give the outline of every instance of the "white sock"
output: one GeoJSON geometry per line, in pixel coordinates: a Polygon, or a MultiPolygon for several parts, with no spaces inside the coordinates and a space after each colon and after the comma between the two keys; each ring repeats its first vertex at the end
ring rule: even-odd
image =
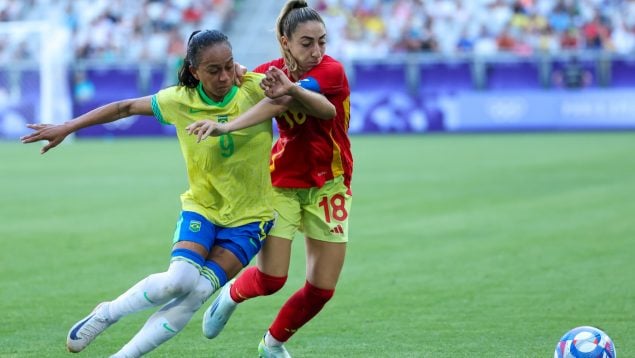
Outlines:
{"type": "Polygon", "coordinates": [[[153,274],[140,281],[131,288],[114,300],[108,303],[108,309],[109,319],[116,321],[125,316],[151,307],[163,304],[192,290],[195,286],[200,274],[198,268],[188,262],[178,260],[172,262],[166,272],[153,274]]]}
{"type": "Polygon", "coordinates": [[[265,341],[265,345],[269,346],[270,347],[275,346],[279,346],[283,345],[284,342],[279,341],[272,336],[268,330],[267,332],[264,339],[265,341]]]}
{"type": "Polygon", "coordinates": [[[124,347],[115,354],[110,357],[113,358],[132,358],[139,357],[159,346],[159,345],[177,334],[172,329],[170,324],[167,320],[152,316],[151,316],[141,330],[135,335],[131,341],[127,343],[124,347]]]}
{"type": "Polygon", "coordinates": [[[167,340],[173,337],[186,326],[194,314],[213,293],[216,289],[208,279],[201,275],[195,288],[189,293],[171,301],[151,316],[141,330],[116,354],[112,357],[139,357],[151,351],[167,340]]]}

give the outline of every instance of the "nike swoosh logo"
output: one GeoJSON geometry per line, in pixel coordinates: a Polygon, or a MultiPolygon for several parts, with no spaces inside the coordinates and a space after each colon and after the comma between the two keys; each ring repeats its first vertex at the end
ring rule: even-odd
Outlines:
{"type": "Polygon", "coordinates": [[[189,108],[189,113],[193,113],[191,114],[202,112],[206,110],[203,110],[191,108],[189,108]]]}
{"type": "Polygon", "coordinates": [[[145,299],[150,303],[154,305],[156,303],[150,299],[149,298],[147,294],[147,292],[143,292],[145,293],[143,294],[145,299]]]}
{"type": "Polygon", "coordinates": [[[94,316],[94,314],[92,314],[84,320],[78,324],[73,329],[70,333],[69,338],[72,340],[77,340],[80,338],[77,336],[77,332],[82,328],[84,324],[94,316]]]}
{"type": "Polygon", "coordinates": [[[167,323],[163,323],[163,325],[162,326],[167,330],[173,333],[176,333],[176,331],[169,327],[167,323]]]}

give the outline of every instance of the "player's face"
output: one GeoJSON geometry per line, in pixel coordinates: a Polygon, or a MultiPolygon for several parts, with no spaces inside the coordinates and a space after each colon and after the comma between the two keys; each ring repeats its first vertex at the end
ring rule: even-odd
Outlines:
{"type": "Polygon", "coordinates": [[[326,31],[324,25],[318,21],[310,21],[299,24],[289,38],[282,36],[282,46],[290,51],[291,54],[296,61],[301,72],[306,72],[316,66],[322,61],[326,48],[326,31]]]}
{"type": "Polygon", "coordinates": [[[202,50],[200,57],[200,64],[196,67],[190,67],[190,70],[194,77],[200,81],[207,96],[216,101],[220,102],[231,89],[234,84],[235,73],[233,56],[231,48],[225,43],[213,45],[202,50]]]}

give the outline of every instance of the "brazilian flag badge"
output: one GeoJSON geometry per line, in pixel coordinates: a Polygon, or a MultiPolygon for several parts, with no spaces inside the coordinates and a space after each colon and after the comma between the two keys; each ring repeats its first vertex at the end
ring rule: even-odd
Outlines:
{"type": "Polygon", "coordinates": [[[201,221],[191,220],[189,224],[189,230],[192,232],[199,232],[201,229],[201,221]]]}

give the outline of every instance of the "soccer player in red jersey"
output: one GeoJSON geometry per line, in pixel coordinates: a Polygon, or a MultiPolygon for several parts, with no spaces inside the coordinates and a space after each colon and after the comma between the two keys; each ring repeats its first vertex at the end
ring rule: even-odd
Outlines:
{"type": "MultiPolygon", "coordinates": [[[[248,268],[234,281],[226,285],[204,315],[203,330],[206,337],[213,338],[218,335],[239,303],[254,297],[273,294],[282,288],[287,278],[290,262],[292,240],[299,230],[305,234],[307,268],[305,284],[286,301],[257,348],[261,357],[291,357],[283,345],[301,327],[314,317],[332,297],[343,266],[348,238],[348,221],[352,198],[351,185],[353,162],[348,134],[350,107],[350,89],[343,67],[339,62],[325,54],[326,30],[322,17],[303,0],[288,0],[278,17],[276,30],[283,57],[258,66],[255,71],[267,74],[261,85],[269,98],[291,97],[304,106],[299,109],[291,109],[275,118],[281,135],[272,149],[270,168],[274,194],[275,223],[258,255],[257,266],[248,268]],[[302,99],[321,94],[326,101],[307,101],[302,99]],[[327,113],[333,114],[322,120],[327,113]]],[[[220,135],[262,122],[258,115],[259,103],[233,121],[221,124],[210,121],[200,121],[194,131],[202,138],[211,135],[220,135]]]]}

